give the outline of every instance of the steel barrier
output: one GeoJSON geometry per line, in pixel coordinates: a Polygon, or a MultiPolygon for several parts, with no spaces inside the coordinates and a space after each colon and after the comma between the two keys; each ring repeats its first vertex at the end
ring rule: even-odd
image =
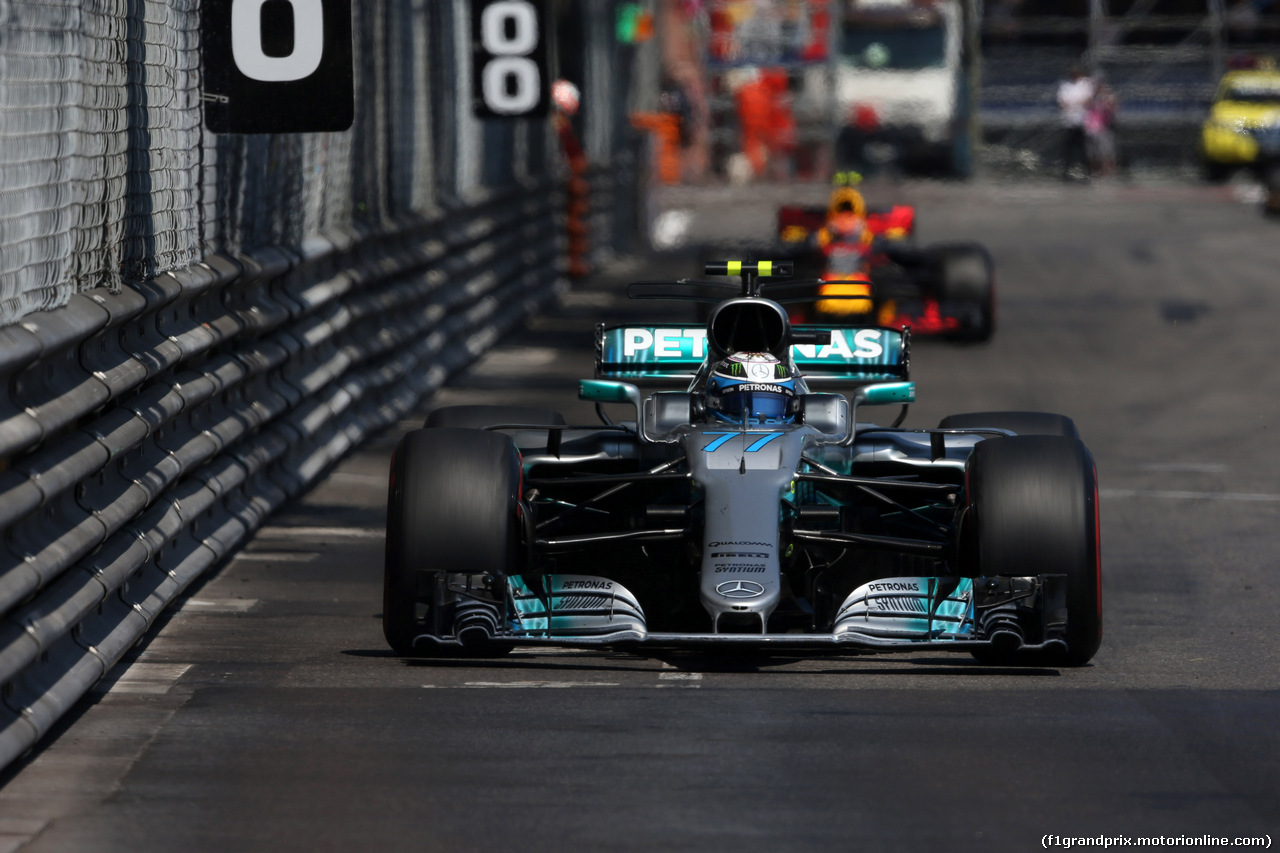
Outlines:
{"type": "MultiPolygon", "coordinates": [[[[0,767],[29,749],[126,653],[191,582],[234,552],[273,510],[300,493],[366,437],[394,423],[421,399],[565,286],[563,203],[559,184],[545,183],[504,193],[430,221],[402,219],[380,230],[331,233],[293,254],[272,248],[241,257],[219,256],[112,294],[104,289],[76,294],[65,307],[28,315],[0,332],[0,545],[0,767]]],[[[596,218],[611,247],[622,248],[606,208],[596,218]]],[[[621,196],[616,173],[607,192],[621,196]]]]}

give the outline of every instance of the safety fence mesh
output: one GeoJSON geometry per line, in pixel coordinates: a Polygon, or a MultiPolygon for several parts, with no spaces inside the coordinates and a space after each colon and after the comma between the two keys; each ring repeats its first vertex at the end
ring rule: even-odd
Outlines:
{"type": "Polygon", "coordinates": [[[637,222],[639,163],[622,117],[626,73],[614,67],[610,4],[587,0],[550,0],[568,69],[594,68],[577,121],[594,161],[570,175],[549,119],[489,120],[473,117],[468,80],[470,4],[467,0],[354,0],[355,111],[352,129],[339,133],[216,135],[203,125],[199,0],[0,0],[0,769],[32,746],[139,640],[195,579],[237,551],[271,512],[310,486],[350,449],[402,418],[424,397],[563,290],[570,267],[572,216],[590,223],[590,252],[599,259],[630,249],[637,222]]]}
{"type": "MultiPolygon", "coordinates": [[[[245,252],[269,245],[295,250],[328,231],[427,215],[554,172],[561,156],[547,119],[487,120],[472,117],[469,88],[469,0],[355,0],[352,17],[356,115],[352,129],[339,133],[219,135],[202,126],[200,0],[0,0],[0,328],[34,311],[62,306],[72,294],[103,286],[116,293],[123,284],[189,265],[214,252],[245,252]]],[[[556,25],[574,37],[562,50],[561,65],[594,75],[584,86],[585,140],[596,162],[607,162],[624,140],[628,55],[613,50],[613,2],[549,1],[556,25]]]]}

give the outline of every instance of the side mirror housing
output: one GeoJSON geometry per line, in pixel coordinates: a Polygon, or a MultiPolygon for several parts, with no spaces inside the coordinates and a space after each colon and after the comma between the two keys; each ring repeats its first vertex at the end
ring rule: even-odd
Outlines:
{"type": "Polygon", "coordinates": [[[580,400],[597,402],[624,403],[630,402],[639,407],[641,398],[639,389],[635,385],[618,381],[606,380],[585,379],[579,381],[578,396],[580,400]]]}
{"type": "Polygon", "coordinates": [[[855,405],[880,405],[909,404],[915,401],[915,386],[913,381],[878,383],[861,387],[854,393],[853,398],[855,405]]]}
{"type": "Polygon", "coordinates": [[[630,403],[634,406],[637,429],[642,440],[649,441],[644,431],[642,397],[639,388],[633,384],[610,380],[583,379],[579,381],[579,399],[599,403],[630,403]]]}
{"type": "Polygon", "coordinates": [[[849,437],[851,431],[850,404],[843,395],[835,393],[810,393],[799,397],[801,422],[814,428],[828,438],[844,440],[849,437]]]}

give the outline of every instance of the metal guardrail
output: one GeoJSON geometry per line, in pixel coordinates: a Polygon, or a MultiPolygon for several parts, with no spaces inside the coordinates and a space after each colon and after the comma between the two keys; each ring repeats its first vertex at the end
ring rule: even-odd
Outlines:
{"type": "Polygon", "coordinates": [[[137,642],[160,615],[197,577],[233,553],[272,511],[303,490],[363,439],[393,422],[555,293],[563,279],[563,201],[551,183],[507,193],[435,221],[398,221],[379,231],[332,234],[296,255],[271,249],[246,257],[218,256],[114,294],[101,290],[75,295],[64,308],[29,315],[0,333],[0,512],[0,768],[27,750],[137,642]]]}

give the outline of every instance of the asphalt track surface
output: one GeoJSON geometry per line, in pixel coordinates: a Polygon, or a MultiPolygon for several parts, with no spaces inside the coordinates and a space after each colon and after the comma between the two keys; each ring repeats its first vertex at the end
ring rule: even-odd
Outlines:
{"type": "MultiPolygon", "coordinates": [[[[991,345],[963,347],[921,342],[913,355],[918,398],[906,425],[931,426],[949,412],[1034,408],[1072,414],[1096,457],[1102,486],[1105,640],[1092,665],[1081,669],[997,669],[945,654],[810,658],[643,657],[608,651],[522,652],[492,662],[399,659],[385,647],[378,622],[387,466],[396,430],[349,457],[310,495],[270,521],[241,555],[201,585],[37,752],[8,773],[0,790],[0,851],[351,850],[483,851],[1030,850],[1048,836],[1275,838],[1280,834],[1280,659],[1277,553],[1280,499],[1280,225],[1216,187],[1180,186],[917,185],[876,191],[919,203],[922,241],[979,238],[996,256],[1001,326],[991,345]]],[[[622,280],[693,273],[679,257],[624,262],[568,295],[562,308],[511,337],[401,426],[412,429],[434,405],[495,402],[550,406],[581,422],[592,410],[573,399],[576,378],[590,374],[594,322],[679,313],[619,299],[622,280]]],[[[714,239],[766,232],[772,203],[762,190],[666,193],[660,204],[688,213],[689,237],[714,239]]]]}

